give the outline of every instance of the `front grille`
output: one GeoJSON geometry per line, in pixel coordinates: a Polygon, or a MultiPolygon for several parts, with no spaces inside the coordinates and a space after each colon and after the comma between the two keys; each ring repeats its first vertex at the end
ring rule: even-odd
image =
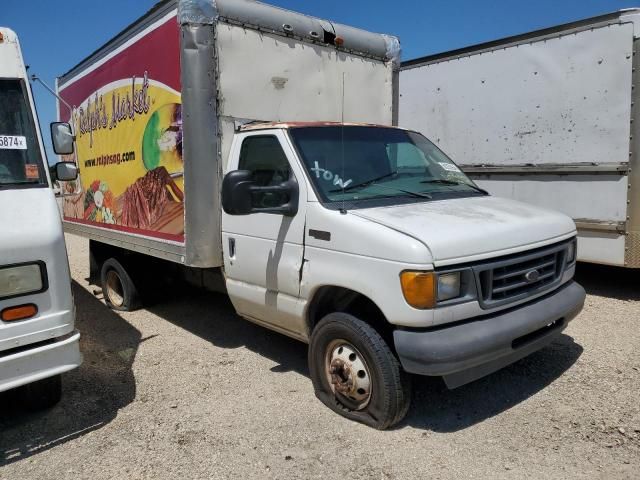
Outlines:
{"type": "Polygon", "coordinates": [[[481,305],[485,308],[490,308],[525,298],[549,289],[559,283],[565,268],[568,243],[564,243],[549,248],[517,255],[498,261],[476,266],[474,268],[480,292],[479,298],[481,305]]]}

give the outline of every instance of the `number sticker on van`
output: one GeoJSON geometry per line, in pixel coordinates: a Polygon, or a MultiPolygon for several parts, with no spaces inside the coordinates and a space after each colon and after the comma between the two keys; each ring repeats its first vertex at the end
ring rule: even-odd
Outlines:
{"type": "Polygon", "coordinates": [[[8,135],[0,135],[0,149],[6,149],[27,150],[26,136],[8,135]]]}

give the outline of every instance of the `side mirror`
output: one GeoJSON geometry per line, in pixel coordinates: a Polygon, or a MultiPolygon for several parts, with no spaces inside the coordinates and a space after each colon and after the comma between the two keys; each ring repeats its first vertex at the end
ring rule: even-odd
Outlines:
{"type": "Polygon", "coordinates": [[[222,205],[225,212],[230,215],[245,215],[253,213],[271,213],[294,217],[298,210],[298,196],[299,191],[297,182],[293,178],[274,186],[256,186],[252,179],[252,173],[247,170],[237,170],[228,173],[224,178],[222,186],[222,205]],[[286,202],[278,206],[262,207],[254,206],[254,200],[259,194],[276,194],[282,198],[286,198],[286,202]]]}
{"type": "Polygon", "coordinates": [[[77,179],[78,175],[78,169],[74,162],[58,162],[55,166],[55,180],[62,181],[72,181],[77,179]]]}
{"type": "Polygon", "coordinates": [[[75,139],[72,132],[71,127],[68,123],[62,122],[52,122],[50,125],[53,149],[56,154],[63,155],[73,154],[74,150],[74,141],[75,139]]]}

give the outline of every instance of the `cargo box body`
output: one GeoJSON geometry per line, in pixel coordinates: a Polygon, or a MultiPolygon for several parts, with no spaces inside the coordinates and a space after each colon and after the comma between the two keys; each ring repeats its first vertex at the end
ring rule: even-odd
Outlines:
{"type": "Polygon", "coordinates": [[[637,9],[615,13],[454,51],[404,62],[400,74],[399,125],[422,132],[434,141],[483,187],[495,195],[513,198],[564,212],[575,220],[579,233],[579,260],[628,267],[640,267],[640,176],[638,172],[638,121],[634,122],[637,99],[637,48],[640,14],[637,9]]]}
{"type": "Polygon", "coordinates": [[[394,74],[399,52],[396,38],[366,32],[250,1],[226,0],[214,2],[164,1],[58,80],[57,91],[65,103],[59,103],[59,120],[71,122],[77,139],[73,158],[80,167],[80,180],[64,185],[63,215],[66,230],[98,241],[195,267],[216,267],[222,265],[220,221],[220,181],[236,126],[251,121],[346,121],[391,124],[393,119],[394,74]],[[344,42],[336,47],[336,36],[344,42]]]}

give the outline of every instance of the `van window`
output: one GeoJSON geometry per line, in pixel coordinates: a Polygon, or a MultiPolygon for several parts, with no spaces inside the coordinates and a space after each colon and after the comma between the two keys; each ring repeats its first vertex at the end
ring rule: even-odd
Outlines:
{"type": "Polygon", "coordinates": [[[0,188],[19,188],[29,186],[41,186],[46,184],[46,177],[43,169],[41,155],[36,133],[34,121],[26,93],[24,81],[16,79],[0,79],[0,188]]]}
{"type": "MultiPolygon", "coordinates": [[[[276,186],[289,179],[291,174],[290,165],[277,137],[273,136],[251,136],[244,139],[241,148],[239,163],[239,170],[249,170],[252,174],[252,179],[257,186],[276,186]]],[[[253,207],[260,208],[271,208],[279,206],[287,202],[287,198],[282,194],[270,192],[254,192],[253,197],[253,207]]]]}

